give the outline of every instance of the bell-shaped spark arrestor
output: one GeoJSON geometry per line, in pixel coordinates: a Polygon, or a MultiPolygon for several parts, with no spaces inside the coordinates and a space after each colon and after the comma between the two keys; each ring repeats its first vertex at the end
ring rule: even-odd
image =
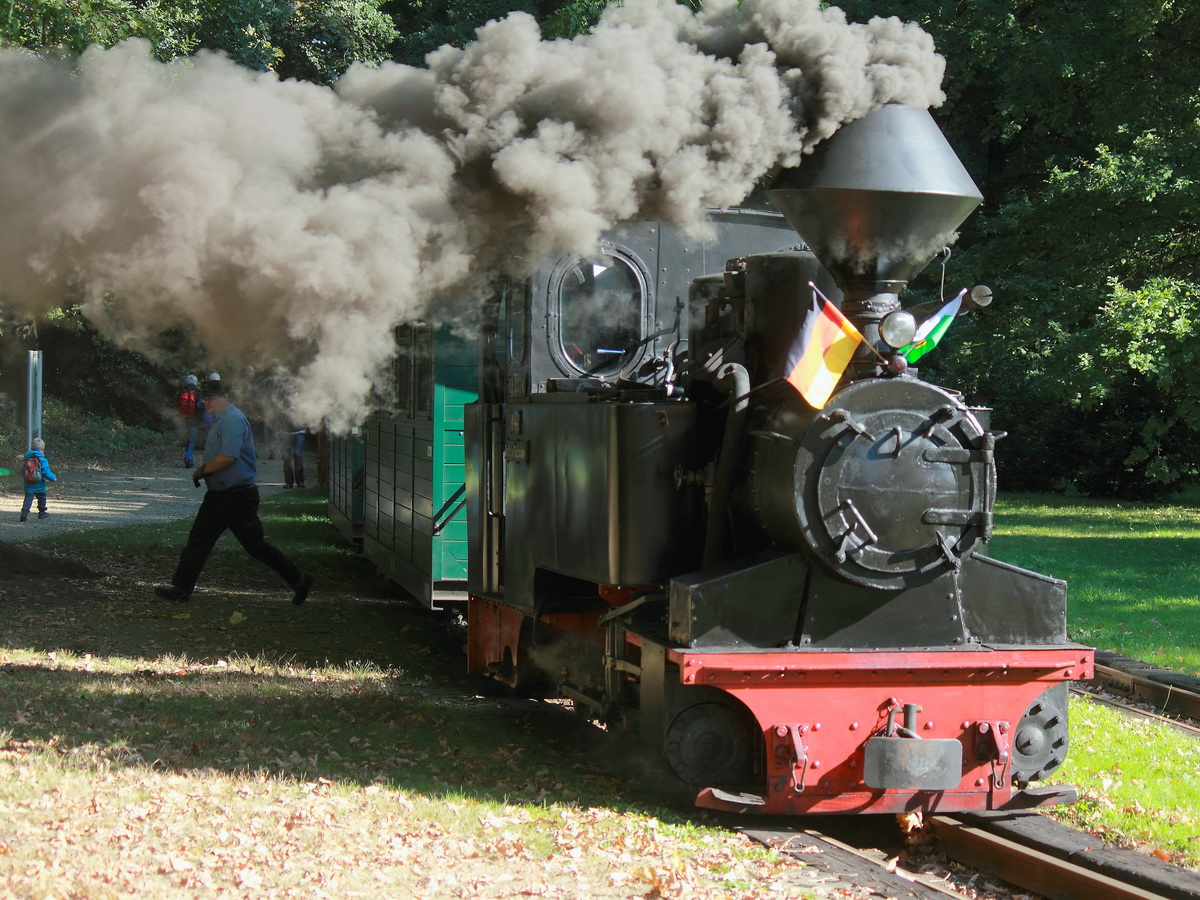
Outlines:
{"type": "Polygon", "coordinates": [[[769,192],[775,204],[846,293],[846,311],[858,306],[869,321],[899,304],[895,296],[952,239],[957,228],[983,199],[981,194],[927,110],[889,104],[840,128],[796,168],[784,170],[777,176],[769,192]]]}

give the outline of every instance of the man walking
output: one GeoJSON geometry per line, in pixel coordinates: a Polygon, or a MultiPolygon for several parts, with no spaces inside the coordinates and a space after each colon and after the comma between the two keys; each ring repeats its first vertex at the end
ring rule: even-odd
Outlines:
{"type": "Polygon", "coordinates": [[[204,392],[208,410],[216,418],[205,445],[203,463],[194,470],[192,481],[198,487],[202,478],[206,481],[207,490],[180,557],[170,585],[158,585],[154,592],[161,598],[177,601],[189,600],[201,572],[216,542],[226,529],[230,530],[249,554],[278,573],[293,588],[292,602],[297,605],[305,603],[315,579],[311,574],[304,573],[279,550],[266,540],[258,512],[260,498],[256,483],[256,454],[252,433],[246,416],[233,404],[230,385],[224,381],[209,381],[204,392]]]}

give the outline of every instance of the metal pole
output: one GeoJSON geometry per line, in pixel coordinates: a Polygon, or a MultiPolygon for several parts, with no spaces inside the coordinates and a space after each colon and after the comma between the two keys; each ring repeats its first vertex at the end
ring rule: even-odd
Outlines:
{"type": "Polygon", "coordinates": [[[32,449],[32,442],[35,437],[41,437],[42,419],[42,388],[43,384],[42,355],[41,350],[32,350],[28,352],[27,377],[27,449],[32,449]]]}

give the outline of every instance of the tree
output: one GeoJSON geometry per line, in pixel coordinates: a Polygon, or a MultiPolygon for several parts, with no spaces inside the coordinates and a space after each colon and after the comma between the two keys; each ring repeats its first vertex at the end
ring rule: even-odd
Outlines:
{"type": "Polygon", "coordinates": [[[14,0],[8,7],[7,13],[0,16],[0,46],[8,44],[37,50],[60,49],[76,53],[81,52],[91,44],[110,45],[130,36],[146,36],[152,29],[152,18],[137,4],[123,0],[14,0]]]}
{"type": "Polygon", "coordinates": [[[282,77],[331,84],[356,60],[374,65],[388,58],[388,50],[397,33],[393,21],[380,10],[377,0],[203,0],[161,0],[155,5],[165,34],[158,43],[160,56],[185,55],[202,48],[224,51],[234,60],[252,69],[273,70],[282,77]]]}
{"type": "Polygon", "coordinates": [[[219,50],[249,68],[276,71],[280,76],[330,84],[356,60],[374,65],[388,58],[390,46],[397,36],[395,25],[381,9],[379,0],[148,0],[138,3],[121,0],[45,0],[12,4],[0,30],[0,41],[40,51],[57,49],[78,53],[91,44],[109,46],[128,37],[148,38],[160,60],[190,54],[200,49],[219,50]]]}
{"type": "Polygon", "coordinates": [[[527,12],[540,20],[563,3],[557,0],[446,0],[391,0],[382,4],[382,8],[395,20],[400,36],[392,47],[393,58],[408,65],[421,66],[428,53],[446,44],[461,47],[473,40],[476,30],[490,20],[502,18],[515,11],[527,12]]]}
{"type": "Polygon", "coordinates": [[[1200,8],[1182,3],[1047,4],[1020,0],[977,0],[946,4],[932,0],[899,0],[886,4],[854,0],[840,4],[855,18],[888,13],[921,23],[947,58],[947,105],[936,114],[986,196],[985,207],[965,224],[956,255],[956,277],[995,286],[998,303],[959,330],[933,363],[938,375],[996,406],[996,421],[1012,433],[1002,451],[1004,484],[1010,488],[1079,487],[1091,493],[1121,496],[1161,496],[1200,477],[1200,383],[1191,374],[1200,273],[1200,240],[1197,236],[1200,101],[1193,75],[1200,60],[1200,8]]]}

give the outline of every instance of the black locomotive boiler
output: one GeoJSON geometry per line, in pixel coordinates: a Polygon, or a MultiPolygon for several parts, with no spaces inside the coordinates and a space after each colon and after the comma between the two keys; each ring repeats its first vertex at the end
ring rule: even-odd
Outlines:
{"type": "Polygon", "coordinates": [[[620,309],[630,293],[629,272],[605,257],[554,272],[555,288],[491,310],[483,348],[479,401],[466,406],[469,668],[516,686],[537,686],[626,724],[710,807],[777,813],[985,810],[1063,802],[1072,792],[1030,786],[1062,763],[1067,747],[1067,683],[1092,676],[1093,652],[1066,638],[1066,583],[987,557],[995,494],[994,442],[987,411],[905,369],[896,344],[913,334],[897,294],[941,248],[982,197],[926,111],[890,105],[842,128],[798,168],[779,175],[770,196],[809,248],[738,257],[719,274],[694,280],[688,299],[651,290],[650,336],[621,328],[620,309]],[[829,273],[841,289],[841,310],[864,338],[828,402],[815,409],[786,380],[816,285],[837,300],[829,273]],[[573,377],[543,377],[518,344],[565,358],[573,377]],[[595,303],[574,325],[560,321],[585,296],[595,303]]]}

